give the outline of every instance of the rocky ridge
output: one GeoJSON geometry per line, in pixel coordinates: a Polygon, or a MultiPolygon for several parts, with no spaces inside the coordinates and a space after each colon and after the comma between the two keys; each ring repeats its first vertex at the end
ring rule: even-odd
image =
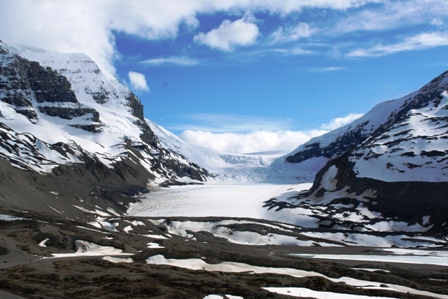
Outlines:
{"type": "MultiPolygon", "coordinates": [[[[448,152],[445,147],[448,136],[448,72],[445,72],[417,91],[397,100],[382,103],[378,105],[361,118],[346,126],[330,133],[314,139],[300,147],[285,159],[288,163],[297,163],[298,167],[308,159],[323,157],[328,161],[316,175],[313,186],[309,191],[299,195],[288,208],[297,208],[304,205],[339,205],[338,213],[328,213],[321,224],[327,227],[359,227],[359,223],[336,215],[357,213],[368,221],[366,210],[381,217],[375,221],[370,220],[368,225],[375,230],[392,229],[407,231],[417,224],[419,231],[427,231],[444,234],[448,228],[447,222],[448,194],[448,152]],[[407,224],[398,228],[396,223],[407,224]]],[[[285,206],[280,201],[272,200],[267,205],[273,207],[285,206]]]]}

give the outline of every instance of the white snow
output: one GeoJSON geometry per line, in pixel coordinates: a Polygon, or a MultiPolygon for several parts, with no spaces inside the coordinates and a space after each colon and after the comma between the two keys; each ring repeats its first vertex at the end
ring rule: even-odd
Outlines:
{"type": "Polygon", "coordinates": [[[167,239],[167,237],[161,235],[149,234],[144,234],[146,235],[142,235],[142,236],[154,239],[167,239]]]}
{"type": "Polygon", "coordinates": [[[50,239],[48,238],[47,238],[43,240],[38,244],[38,246],[43,247],[48,247],[44,244],[50,239]]]}
{"type": "Polygon", "coordinates": [[[160,245],[160,244],[153,242],[149,242],[148,244],[147,242],[147,247],[150,249],[158,249],[165,248],[165,247],[160,245]]]}
{"type": "Polygon", "coordinates": [[[201,217],[211,216],[230,217],[242,217],[275,220],[295,224],[299,220],[293,215],[289,215],[282,212],[269,211],[262,207],[265,201],[270,199],[276,196],[293,190],[297,192],[310,187],[310,184],[286,185],[265,184],[231,185],[206,184],[202,185],[178,186],[156,190],[141,198],[141,202],[132,204],[127,213],[131,216],[143,216],[147,217],[170,216],[201,217]]]}
{"type": "Polygon", "coordinates": [[[233,273],[250,272],[248,273],[260,274],[264,273],[273,274],[287,275],[299,278],[313,276],[319,276],[337,283],[342,283],[359,288],[368,289],[378,289],[394,291],[402,293],[408,293],[426,296],[431,296],[437,298],[448,298],[448,295],[437,294],[432,292],[422,291],[407,287],[393,284],[385,284],[380,282],[360,280],[349,277],[331,278],[317,272],[307,271],[291,268],[283,268],[267,267],[253,266],[245,263],[229,262],[222,262],[218,264],[209,264],[201,259],[167,259],[162,255],[155,255],[147,259],[147,264],[167,265],[190,269],[192,270],[215,271],[233,273]]]}
{"type": "Polygon", "coordinates": [[[333,191],[336,189],[336,185],[337,181],[336,177],[338,170],[336,166],[334,165],[332,165],[324,174],[322,177],[321,186],[327,190],[328,191],[333,191]]]}
{"type": "MultiPolygon", "coordinates": [[[[276,234],[277,233],[262,234],[254,232],[234,230],[228,227],[237,224],[249,224],[274,228],[278,229],[278,226],[270,225],[266,225],[263,223],[258,223],[241,220],[221,220],[223,221],[211,222],[189,221],[171,221],[166,225],[170,234],[177,235],[188,238],[194,237],[191,233],[205,231],[212,233],[214,236],[224,238],[233,243],[249,245],[286,245],[309,246],[314,246],[316,242],[299,240],[295,237],[290,235],[276,234]]],[[[326,246],[325,242],[321,242],[319,246],[326,246]]]]}
{"type": "Polygon", "coordinates": [[[442,93],[443,101],[436,107],[433,103],[423,108],[410,110],[407,115],[407,119],[402,122],[397,124],[387,131],[379,136],[369,139],[358,149],[351,155],[350,161],[355,163],[354,169],[357,176],[361,178],[366,177],[389,182],[410,181],[445,182],[448,180],[448,161],[442,156],[429,156],[421,153],[426,152],[437,151],[444,154],[446,147],[446,140],[447,132],[444,125],[446,121],[440,123],[440,119],[446,118],[448,111],[444,104],[447,100],[447,93],[442,93]]]}
{"type": "Polygon", "coordinates": [[[162,255],[156,255],[148,258],[147,261],[148,264],[169,265],[194,270],[217,271],[236,273],[246,272],[261,273],[265,273],[289,275],[296,277],[323,276],[317,272],[307,271],[290,268],[279,268],[265,267],[253,266],[248,264],[235,262],[223,262],[216,264],[210,264],[200,259],[167,259],[162,255]]]}
{"type": "Polygon", "coordinates": [[[101,259],[114,263],[133,263],[133,262],[132,258],[123,258],[107,256],[105,256],[101,259]]]}
{"type": "Polygon", "coordinates": [[[227,294],[224,296],[219,295],[211,294],[206,296],[202,299],[244,299],[244,298],[240,296],[236,296],[227,294]]]}
{"type": "Polygon", "coordinates": [[[414,235],[410,236],[406,235],[393,235],[379,236],[366,233],[344,232],[346,233],[338,232],[302,232],[301,234],[305,236],[310,237],[333,241],[350,246],[363,246],[387,248],[395,246],[400,247],[407,247],[411,248],[420,247],[439,247],[441,243],[446,244],[446,240],[442,237],[438,238],[431,238],[414,235]]]}
{"type": "Polygon", "coordinates": [[[363,271],[370,272],[377,272],[377,271],[381,272],[390,273],[390,272],[391,271],[382,269],[370,268],[352,268],[350,269],[363,271]]]}
{"type": "Polygon", "coordinates": [[[13,221],[26,220],[26,218],[18,217],[9,215],[1,214],[0,215],[0,220],[3,221],[13,221]]]}
{"type": "Polygon", "coordinates": [[[133,230],[132,226],[129,225],[129,226],[124,227],[123,230],[124,232],[128,233],[130,233],[128,232],[133,230]]]}
{"type": "MultiPolygon", "coordinates": [[[[55,258],[71,257],[82,256],[111,256],[130,255],[134,255],[130,253],[125,253],[120,249],[115,248],[110,246],[101,246],[97,244],[89,242],[82,240],[75,240],[75,244],[77,249],[75,253],[54,253],[51,255],[55,258]]],[[[44,259],[46,258],[48,257],[44,257],[44,259]]]]}
{"type": "Polygon", "coordinates": [[[358,295],[340,293],[317,291],[305,288],[293,287],[264,287],[263,289],[267,290],[270,292],[290,296],[298,298],[299,297],[307,297],[319,299],[369,299],[373,298],[378,299],[399,299],[395,297],[377,297],[358,295]]]}

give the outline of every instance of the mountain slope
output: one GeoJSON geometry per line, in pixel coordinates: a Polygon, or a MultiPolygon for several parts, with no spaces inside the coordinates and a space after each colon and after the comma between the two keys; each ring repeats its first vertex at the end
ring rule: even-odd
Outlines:
{"type": "Polygon", "coordinates": [[[301,145],[291,153],[279,158],[272,163],[271,167],[276,168],[289,167],[295,169],[299,174],[301,171],[303,180],[313,180],[316,173],[332,158],[342,155],[354,145],[368,137],[391,117],[396,110],[400,108],[408,97],[412,96],[412,94],[405,97],[390,101],[383,102],[377,105],[363,116],[349,124],[320,136],[312,138],[311,140],[301,145]]]}
{"type": "MultiPolygon", "coordinates": [[[[48,178],[67,179],[68,189],[78,190],[82,195],[74,191],[69,193],[75,198],[92,193],[99,194],[94,190],[101,190],[109,194],[146,189],[148,184],[184,182],[203,182],[207,176],[207,171],[189,162],[182,156],[163,147],[144,119],[142,105],[132,92],[108,74],[99,69],[93,61],[83,54],[65,54],[24,47],[11,47],[0,41],[0,158],[9,162],[17,172],[11,168],[1,168],[2,176],[31,176],[37,185],[48,185],[48,178]]],[[[4,207],[27,208],[19,205],[20,201],[11,200],[11,194],[5,195],[11,187],[3,180],[0,192],[0,205],[4,207]]],[[[41,210],[45,212],[49,208],[42,204],[41,210]]],[[[41,192],[48,192],[43,186],[41,192]]]]}
{"type": "MultiPolygon", "coordinates": [[[[448,228],[448,152],[447,148],[448,132],[448,72],[445,72],[417,91],[400,99],[380,104],[354,123],[313,140],[297,149],[292,155],[287,157],[285,163],[298,162],[297,168],[308,159],[322,156],[329,161],[316,175],[312,188],[307,192],[300,194],[288,208],[325,206],[329,208],[321,222],[322,227],[362,227],[359,229],[387,230],[392,228],[405,231],[417,226],[419,231],[445,232],[448,228]],[[360,214],[365,221],[354,221],[349,215],[360,214]],[[339,145],[350,136],[355,137],[343,147],[339,145]],[[380,112],[384,113],[381,117],[377,117],[380,112]]],[[[273,200],[267,206],[274,207],[285,207],[285,201],[273,200]]]]}

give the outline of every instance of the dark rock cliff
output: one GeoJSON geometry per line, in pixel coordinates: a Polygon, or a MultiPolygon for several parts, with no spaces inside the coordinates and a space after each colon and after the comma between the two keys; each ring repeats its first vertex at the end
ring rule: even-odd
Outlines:
{"type": "Polygon", "coordinates": [[[83,116],[88,115],[84,120],[91,120],[90,125],[73,123],[72,126],[84,129],[94,132],[99,132],[101,129],[99,113],[94,109],[81,105],[78,101],[75,94],[71,89],[71,85],[65,76],[60,75],[49,67],[43,67],[37,62],[33,62],[11,53],[4,50],[0,68],[0,86],[1,95],[0,100],[13,106],[16,112],[24,115],[33,123],[37,122],[38,116],[36,109],[41,113],[54,117],[59,117],[65,119],[72,119],[83,116]]]}

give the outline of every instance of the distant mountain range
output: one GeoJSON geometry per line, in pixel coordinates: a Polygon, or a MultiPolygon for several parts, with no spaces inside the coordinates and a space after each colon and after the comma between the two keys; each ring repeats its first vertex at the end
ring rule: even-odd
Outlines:
{"type": "Polygon", "coordinates": [[[311,209],[317,205],[333,206],[328,212],[320,214],[321,226],[329,228],[391,229],[401,223],[427,231],[446,232],[448,217],[448,72],[441,75],[417,91],[402,98],[381,103],[352,123],[302,144],[294,152],[276,160],[269,166],[264,155],[230,155],[190,145],[155,123],[144,118],[142,103],[133,93],[84,54],[64,54],[23,46],[11,46],[0,41],[0,206],[5,209],[33,210],[40,213],[62,214],[88,219],[83,210],[110,209],[123,212],[140,192],[147,192],[151,185],[163,185],[199,183],[210,181],[302,182],[314,180],[313,187],[290,202],[273,199],[266,204],[271,208],[311,209]],[[343,213],[366,215],[366,211],[382,216],[368,218],[361,227],[350,217],[342,217],[343,213]]]}

